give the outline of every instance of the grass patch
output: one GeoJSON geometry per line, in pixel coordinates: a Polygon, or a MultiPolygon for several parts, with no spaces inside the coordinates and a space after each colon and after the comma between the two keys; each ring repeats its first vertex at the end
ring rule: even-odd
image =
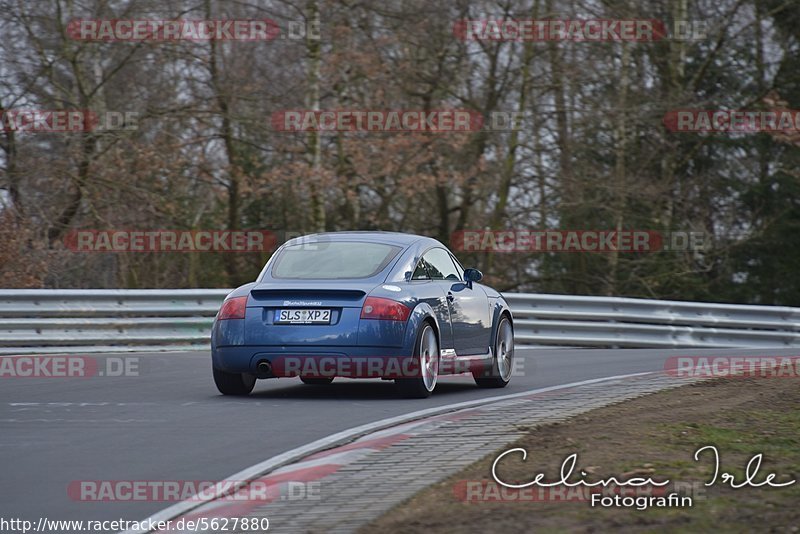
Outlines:
{"type": "Polygon", "coordinates": [[[764,455],[756,482],[760,482],[771,472],[778,474],[775,483],[800,478],[800,389],[795,379],[736,378],[690,385],[588,412],[560,424],[531,428],[526,436],[479,461],[444,482],[431,486],[364,528],[361,532],[528,532],[598,532],[621,529],[634,532],[741,532],[764,531],[798,532],[800,523],[800,482],[784,488],[731,488],[720,480],[712,487],[704,487],[714,473],[714,456],[706,451],[697,462],[692,459],[697,448],[715,444],[720,454],[720,473],[731,472],[739,483],[744,480],[746,463],[758,452],[764,455]],[[621,479],[635,475],[682,484],[685,494],[693,496],[693,506],[681,508],[593,508],[588,501],[492,501],[464,502],[454,489],[467,481],[491,481],[491,464],[500,452],[519,446],[529,451],[526,463],[515,457],[506,457],[498,470],[505,481],[527,481],[541,471],[549,478],[558,480],[561,465],[567,455],[578,453],[577,467],[590,473],[591,480],[614,476],[621,479]]]}

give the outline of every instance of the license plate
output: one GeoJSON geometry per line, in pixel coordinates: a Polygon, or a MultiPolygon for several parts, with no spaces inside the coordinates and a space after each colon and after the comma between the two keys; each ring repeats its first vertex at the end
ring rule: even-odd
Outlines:
{"type": "Polygon", "coordinates": [[[275,322],[279,324],[330,324],[331,314],[331,309],[282,309],[276,311],[276,318],[275,322]]]}

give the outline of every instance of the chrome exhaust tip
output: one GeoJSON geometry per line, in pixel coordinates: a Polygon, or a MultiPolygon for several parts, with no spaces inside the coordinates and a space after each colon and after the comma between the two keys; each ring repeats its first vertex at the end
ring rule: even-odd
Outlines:
{"type": "Polygon", "coordinates": [[[262,360],[257,363],[256,369],[259,377],[271,375],[272,371],[272,367],[270,362],[266,360],[262,360]]]}

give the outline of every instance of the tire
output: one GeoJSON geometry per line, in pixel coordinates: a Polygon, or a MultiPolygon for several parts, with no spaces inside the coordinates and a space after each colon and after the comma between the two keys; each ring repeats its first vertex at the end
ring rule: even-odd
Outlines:
{"type": "Polygon", "coordinates": [[[305,384],[312,385],[326,385],[331,384],[335,377],[328,377],[316,378],[306,377],[300,376],[301,381],[305,384]]]}
{"type": "Polygon", "coordinates": [[[513,366],[514,349],[513,340],[513,327],[508,316],[502,315],[498,324],[496,337],[494,347],[494,353],[491,370],[487,371],[478,371],[473,373],[473,377],[477,385],[482,388],[503,388],[509,383],[513,366]]]}
{"type": "Polygon", "coordinates": [[[213,368],[213,377],[217,388],[222,395],[241,396],[248,396],[254,387],[257,379],[254,375],[242,373],[229,373],[213,368]]]}
{"type": "Polygon", "coordinates": [[[419,366],[419,376],[395,379],[395,383],[401,395],[407,398],[428,398],[434,390],[438,378],[439,358],[439,344],[433,326],[427,321],[422,324],[415,342],[414,354],[419,366]]]}

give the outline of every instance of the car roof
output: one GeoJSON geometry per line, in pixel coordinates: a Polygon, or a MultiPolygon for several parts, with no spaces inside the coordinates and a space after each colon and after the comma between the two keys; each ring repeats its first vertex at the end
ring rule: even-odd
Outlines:
{"type": "Polygon", "coordinates": [[[395,245],[406,247],[416,242],[423,240],[428,241],[432,244],[439,244],[435,239],[428,237],[411,234],[395,232],[375,231],[344,231],[340,232],[328,232],[312,234],[295,238],[285,243],[289,245],[303,242],[323,240],[340,241],[373,242],[395,245]]]}

